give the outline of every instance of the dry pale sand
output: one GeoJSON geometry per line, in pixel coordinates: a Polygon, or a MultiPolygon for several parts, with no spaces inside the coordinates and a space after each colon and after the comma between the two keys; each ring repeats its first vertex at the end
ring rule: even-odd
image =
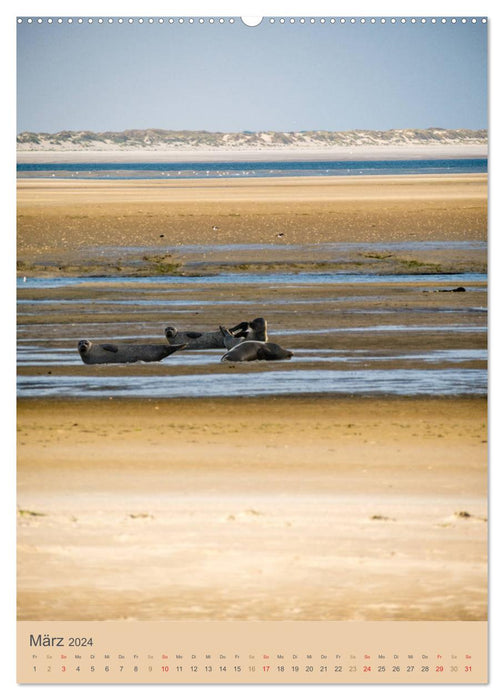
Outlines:
{"type": "MultiPolygon", "coordinates": [[[[167,273],[173,266],[180,272],[184,271],[184,258],[171,249],[175,246],[193,244],[212,246],[240,244],[283,244],[287,258],[276,250],[273,261],[303,264],[320,261],[315,252],[317,244],[348,242],[369,243],[444,240],[486,240],[487,222],[487,175],[266,178],[232,180],[122,181],[18,180],[18,267],[25,274],[68,274],[102,272],[129,273],[128,264],[122,272],[116,261],[132,246],[143,247],[143,252],[136,251],[136,262],[143,265],[142,274],[167,273]],[[289,244],[314,245],[313,251],[304,251],[297,261],[289,252],[289,244]],[[111,260],[105,252],[115,250],[111,260]]],[[[243,252],[238,257],[227,251],[227,264],[243,263],[243,252]]],[[[441,263],[451,262],[449,257],[440,258],[441,263]]]]}
{"type": "Polygon", "coordinates": [[[241,148],[226,149],[184,148],[165,150],[144,148],[135,150],[58,150],[17,150],[17,163],[89,163],[104,162],[108,163],[141,162],[200,162],[261,161],[352,160],[446,158],[486,158],[488,154],[487,144],[410,145],[378,146],[327,147],[265,148],[261,149],[241,148]]]}
{"type": "Polygon", "coordinates": [[[139,401],[137,400],[20,400],[18,410],[19,618],[25,620],[105,619],[356,620],[486,620],[486,403],[484,399],[393,399],[310,397],[139,401]]]}

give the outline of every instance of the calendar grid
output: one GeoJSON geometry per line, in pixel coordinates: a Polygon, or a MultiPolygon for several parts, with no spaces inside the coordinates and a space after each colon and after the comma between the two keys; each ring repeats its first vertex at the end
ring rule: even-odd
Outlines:
{"type": "Polygon", "coordinates": [[[487,683],[486,654],[487,622],[388,622],[384,623],[326,622],[179,622],[80,622],[18,623],[18,682],[25,684],[84,682],[89,683],[360,683],[487,683]]]}

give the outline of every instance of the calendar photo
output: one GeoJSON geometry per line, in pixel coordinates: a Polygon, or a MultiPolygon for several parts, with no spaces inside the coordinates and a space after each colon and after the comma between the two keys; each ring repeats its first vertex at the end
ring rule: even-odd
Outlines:
{"type": "Polygon", "coordinates": [[[488,505],[487,501],[487,21],[485,17],[294,16],[17,16],[17,548],[18,683],[486,683],[488,505]]]}

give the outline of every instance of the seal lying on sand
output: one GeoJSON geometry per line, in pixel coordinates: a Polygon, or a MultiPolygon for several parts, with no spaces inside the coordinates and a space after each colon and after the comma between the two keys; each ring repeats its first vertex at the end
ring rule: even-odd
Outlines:
{"type": "MultiPolygon", "coordinates": [[[[169,344],[178,343],[186,344],[189,349],[220,349],[226,347],[222,333],[220,329],[208,332],[184,331],[178,331],[175,327],[169,326],[165,328],[165,335],[169,344]]],[[[234,337],[240,339],[267,341],[267,322],[262,318],[257,318],[250,322],[243,322],[229,329],[229,333],[234,337]]]]}
{"type": "Polygon", "coordinates": [[[262,360],[269,361],[290,359],[293,355],[292,352],[283,348],[276,343],[244,340],[229,350],[221,359],[221,361],[239,362],[246,361],[262,360]]]}
{"type": "Polygon", "coordinates": [[[95,344],[88,340],[80,340],[78,344],[78,350],[82,360],[86,364],[130,363],[141,361],[144,362],[152,362],[159,361],[178,350],[185,348],[185,344],[174,345],[154,344],[115,344],[111,343],[99,344],[95,344]]]}

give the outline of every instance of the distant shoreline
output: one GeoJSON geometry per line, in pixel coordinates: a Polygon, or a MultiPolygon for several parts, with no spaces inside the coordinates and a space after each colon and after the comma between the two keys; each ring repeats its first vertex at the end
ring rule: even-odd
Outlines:
{"type": "Polygon", "coordinates": [[[457,145],[430,145],[426,146],[410,145],[389,147],[385,146],[377,147],[362,146],[314,149],[294,148],[235,149],[231,150],[217,149],[188,149],[156,150],[140,149],[128,151],[114,149],[97,151],[87,150],[17,150],[17,163],[77,163],[94,162],[101,163],[110,162],[115,163],[178,162],[235,162],[246,161],[250,162],[269,161],[273,162],[286,161],[398,160],[405,159],[487,158],[488,154],[487,145],[475,144],[457,145]]]}

